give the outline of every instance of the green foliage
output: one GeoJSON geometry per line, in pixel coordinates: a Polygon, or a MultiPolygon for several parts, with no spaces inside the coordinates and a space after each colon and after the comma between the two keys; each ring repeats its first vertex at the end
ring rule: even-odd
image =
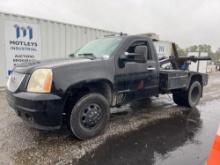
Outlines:
{"type": "Polygon", "coordinates": [[[207,52],[210,57],[214,60],[219,60],[220,58],[220,48],[215,52],[213,52],[210,45],[206,44],[201,44],[197,45],[193,45],[189,47],[184,49],[179,47],[177,44],[177,50],[180,56],[186,56],[188,52],[207,52]]]}
{"type": "Polygon", "coordinates": [[[210,53],[212,50],[211,51],[211,46],[207,44],[201,44],[199,45],[194,45],[187,48],[186,47],[186,51],[191,52],[195,52],[199,51],[202,52],[206,52],[210,53]]]}
{"type": "Polygon", "coordinates": [[[220,58],[220,48],[218,48],[216,52],[215,52],[213,57],[215,60],[219,60],[220,58]]]}
{"type": "Polygon", "coordinates": [[[177,45],[176,44],[176,48],[179,56],[187,56],[187,51],[186,53],[185,49],[183,49],[177,45]]]}

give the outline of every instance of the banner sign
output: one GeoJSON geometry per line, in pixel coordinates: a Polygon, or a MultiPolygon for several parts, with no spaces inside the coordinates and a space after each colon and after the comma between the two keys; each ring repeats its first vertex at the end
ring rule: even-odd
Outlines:
{"type": "Polygon", "coordinates": [[[14,67],[18,64],[29,62],[40,59],[41,51],[41,47],[40,28],[38,24],[23,23],[21,22],[7,21],[5,24],[5,50],[7,62],[7,75],[9,75],[14,67]]]}

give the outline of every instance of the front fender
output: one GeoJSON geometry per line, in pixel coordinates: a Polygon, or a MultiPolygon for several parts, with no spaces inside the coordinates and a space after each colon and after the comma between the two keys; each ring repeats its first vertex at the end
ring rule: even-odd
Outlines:
{"type": "Polygon", "coordinates": [[[99,80],[103,80],[107,81],[112,84],[114,84],[114,79],[115,69],[113,60],[100,60],[98,61],[93,61],[85,63],[71,65],[63,67],[55,68],[53,70],[53,92],[62,97],[68,90],[70,88],[76,85],[87,83],[99,80]]]}

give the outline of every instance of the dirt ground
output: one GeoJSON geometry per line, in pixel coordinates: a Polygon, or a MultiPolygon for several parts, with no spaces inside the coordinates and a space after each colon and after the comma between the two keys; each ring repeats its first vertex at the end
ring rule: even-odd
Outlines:
{"type": "MultiPolygon", "coordinates": [[[[129,105],[124,106],[119,109],[112,109],[111,121],[105,132],[101,135],[93,139],[85,141],[80,141],[74,138],[70,133],[66,127],[56,131],[40,131],[27,127],[22,121],[8,105],[5,96],[5,92],[0,92],[0,165],[11,164],[26,164],[84,164],[88,164],[93,161],[93,164],[103,164],[104,161],[107,164],[112,164],[113,159],[109,160],[105,149],[108,148],[108,155],[114,148],[114,144],[124,137],[123,144],[128,139],[127,135],[131,136],[143,133],[143,130],[147,129],[149,133],[145,136],[151,136],[156,135],[148,130],[157,129],[158,126],[164,125],[164,130],[170,130],[170,127],[166,127],[165,121],[178,121],[179,119],[184,117],[185,112],[189,111],[190,109],[178,106],[173,103],[171,95],[160,96],[160,99],[156,98],[131,106],[129,105]],[[111,145],[113,148],[110,149],[111,145]]],[[[216,111],[209,113],[209,109],[217,109],[220,105],[220,73],[211,73],[208,86],[204,88],[204,95],[198,107],[198,112],[202,110],[210,115],[202,114],[200,120],[209,125],[211,118],[216,116],[216,111]]],[[[206,156],[212,140],[215,134],[216,124],[212,124],[212,133],[210,133],[210,141],[201,142],[206,144],[205,152],[202,154],[206,156]]],[[[114,160],[115,164],[131,164],[128,152],[128,157],[121,162],[116,163],[117,160],[114,160]]],[[[138,159],[142,160],[140,164],[145,164],[146,162],[144,155],[138,159]]],[[[160,164],[160,158],[156,162],[154,161],[148,162],[148,164],[160,164]]],[[[121,147],[125,149],[124,152],[132,150],[131,148],[127,148],[120,143],[121,147]]],[[[167,138],[168,140],[171,133],[167,131],[167,138]]],[[[159,137],[165,135],[165,133],[157,136],[159,137]]],[[[174,135],[172,132],[172,137],[176,135],[174,130],[174,135]]],[[[115,152],[120,155],[122,152],[115,152]]],[[[152,148],[156,148],[155,143],[152,148]]],[[[204,157],[205,156],[201,156],[203,161],[204,157]]],[[[160,130],[158,133],[164,132],[160,130]]],[[[198,127],[202,127],[200,124],[198,127]]]]}

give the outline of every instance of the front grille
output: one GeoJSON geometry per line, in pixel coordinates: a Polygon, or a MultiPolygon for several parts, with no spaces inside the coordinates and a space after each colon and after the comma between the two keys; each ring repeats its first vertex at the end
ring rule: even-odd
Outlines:
{"type": "Polygon", "coordinates": [[[7,87],[9,91],[14,92],[18,89],[22,82],[25,76],[25,74],[18,73],[16,72],[12,72],[10,76],[9,77],[7,84],[7,87]]]}

